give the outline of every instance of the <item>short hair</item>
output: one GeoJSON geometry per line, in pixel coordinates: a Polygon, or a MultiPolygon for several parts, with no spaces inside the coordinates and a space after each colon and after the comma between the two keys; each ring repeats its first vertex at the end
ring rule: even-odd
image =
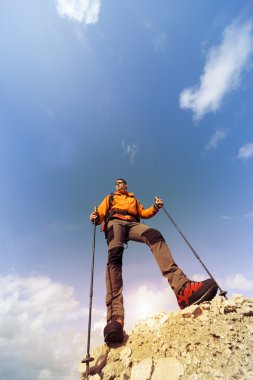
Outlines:
{"type": "Polygon", "coordinates": [[[125,184],[127,184],[126,180],[122,178],[117,178],[115,181],[115,182],[120,180],[125,184]]]}

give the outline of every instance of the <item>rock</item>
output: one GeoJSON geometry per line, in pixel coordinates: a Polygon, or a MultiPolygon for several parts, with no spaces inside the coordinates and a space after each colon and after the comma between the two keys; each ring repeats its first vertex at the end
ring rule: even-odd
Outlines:
{"type": "Polygon", "coordinates": [[[168,380],[168,379],[172,380],[176,380],[180,378],[180,376],[182,376],[184,372],[184,368],[182,364],[176,359],[172,357],[168,357],[170,358],[160,358],[157,363],[154,370],[151,380],[168,380]]]}
{"type": "Polygon", "coordinates": [[[243,304],[245,300],[245,299],[242,295],[238,294],[233,294],[232,299],[236,304],[243,304]]]}
{"type": "Polygon", "coordinates": [[[244,311],[243,316],[248,317],[253,317],[253,310],[250,310],[245,312],[244,311]]]}
{"type": "MultiPolygon", "coordinates": [[[[110,380],[115,378],[119,370],[119,368],[113,363],[109,362],[104,368],[102,372],[102,379],[105,380],[110,380]]],[[[121,365],[120,369],[120,373],[122,372],[122,368],[123,368],[121,365]]]]}
{"type": "Polygon", "coordinates": [[[149,319],[148,321],[147,319],[146,326],[147,326],[149,330],[155,330],[157,327],[157,321],[154,319],[149,319]]]}
{"type": "Polygon", "coordinates": [[[151,358],[146,358],[139,363],[133,366],[131,373],[131,375],[130,380],[150,380],[151,376],[152,368],[153,363],[151,358]]]}
{"type": "Polygon", "coordinates": [[[127,347],[121,352],[120,356],[120,360],[122,361],[123,366],[127,368],[128,367],[129,367],[132,361],[131,356],[132,351],[131,348],[127,347]]]}
{"type": "MultiPolygon", "coordinates": [[[[139,322],[128,335],[123,345],[117,347],[109,348],[104,344],[99,347],[90,354],[95,359],[90,364],[90,379],[97,380],[180,380],[211,380],[216,379],[253,380],[253,363],[252,359],[253,345],[253,299],[244,297],[240,295],[227,300],[217,296],[213,301],[189,307],[184,310],[172,313],[160,313],[150,318],[139,322]]],[[[80,380],[85,380],[85,374],[86,364],[78,366],[82,374],[80,380]]]]}
{"type": "Polygon", "coordinates": [[[210,307],[210,302],[205,302],[200,305],[200,306],[202,310],[210,310],[211,306],[210,307]]]}
{"type": "Polygon", "coordinates": [[[237,309],[235,306],[231,305],[226,305],[224,308],[224,314],[233,313],[234,313],[238,310],[237,309]]]}
{"type": "Polygon", "coordinates": [[[128,378],[127,374],[124,373],[120,375],[120,379],[118,380],[129,380],[129,376],[128,378]]]}
{"type": "Polygon", "coordinates": [[[236,307],[236,302],[235,304],[234,300],[230,299],[224,301],[224,306],[232,306],[236,307]]]}
{"type": "Polygon", "coordinates": [[[192,305],[181,311],[181,313],[182,317],[186,318],[197,317],[201,315],[202,314],[202,310],[200,306],[198,305],[192,305]]]}
{"type": "Polygon", "coordinates": [[[170,317],[170,315],[168,314],[164,314],[166,315],[162,315],[164,316],[161,318],[159,323],[161,324],[159,325],[162,325],[167,322],[170,317]]]}
{"type": "Polygon", "coordinates": [[[107,359],[111,361],[116,361],[120,359],[120,354],[118,350],[116,349],[111,349],[108,354],[107,359]]]}

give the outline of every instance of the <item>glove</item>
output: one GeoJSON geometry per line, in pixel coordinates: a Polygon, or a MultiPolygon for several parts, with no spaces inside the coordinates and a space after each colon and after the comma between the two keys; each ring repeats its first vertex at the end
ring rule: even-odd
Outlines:
{"type": "Polygon", "coordinates": [[[97,208],[98,207],[94,207],[94,211],[90,214],[90,220],[93,224],[98,222],[99,218],[99,214],[97,208]]]}
{"type": "Polygon", "coordinates": [[[154,197],[155,201],[155,206],[157,209],[161,209],[159,208],[163,207],[164,203],[164,201],[156,196],[154,197]]]}

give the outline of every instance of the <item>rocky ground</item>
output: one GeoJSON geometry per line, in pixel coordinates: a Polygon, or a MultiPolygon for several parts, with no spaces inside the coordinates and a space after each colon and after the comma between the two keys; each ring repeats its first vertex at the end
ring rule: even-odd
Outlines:
{"type": "MultiPolygon", "coordinates": [[[[89,380],[180,380],[237,379],[253,379],[253,298],[246,298],[236,294],[230,301],[218,296],[212,301],[189,307],[176,313],[161,313],[153,317],[139,322],[132,331],[127,333],[123,345],[108,348],[105,344],[99,347],[90,355],[96,359],[90,365],[89,380]]],[[[85,365],[80,365],[81,380],[85,379],[85,365]]]]}

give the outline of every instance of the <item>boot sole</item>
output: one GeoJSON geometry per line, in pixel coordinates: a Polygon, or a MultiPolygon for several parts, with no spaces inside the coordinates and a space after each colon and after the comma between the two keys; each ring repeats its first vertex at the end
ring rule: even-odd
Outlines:
{"type": "Polygon", "coordinates": [[[115,322],[110,323],[105,327],[104,332],[104,340],[106,344],[121,343],[122,343],[123,339],[123,328],[121,324],[119,322],[115,321],[115,322]]]}
{"type": "Polygon", "coordinates": [[[114,344],[118,344],[123,342],[123,332],[118,332],[112,331],[114,332],[109,333],[105,336],[104,340],[107,345],[114,344]]]}

